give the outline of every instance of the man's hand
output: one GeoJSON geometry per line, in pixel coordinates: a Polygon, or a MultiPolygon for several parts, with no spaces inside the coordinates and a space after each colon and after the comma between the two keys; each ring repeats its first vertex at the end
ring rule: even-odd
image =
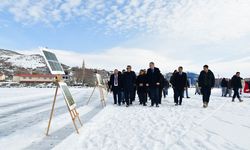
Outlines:
{"type": "Polygon", "coordinates": [[[146,85],[147,86],[149,86],[148,82],[146,85]]]}
{"type": "Polygon", "coordinates": [[[139,86],[143,86],[143,83],[140,83],[139,86]]]}
{"type": "Polygon", "coordinates": [[[159,81],[158,83],[157,81],[156,85],[160,85],[159,81]]]}

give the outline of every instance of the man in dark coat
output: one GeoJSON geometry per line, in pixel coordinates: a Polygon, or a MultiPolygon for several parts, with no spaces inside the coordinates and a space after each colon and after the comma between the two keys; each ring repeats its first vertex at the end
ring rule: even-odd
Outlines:
{"type": "Polygon", "coordinates": [[[121,97],[122,85],[122,81],[121,72],[120,74],[116,68],[114,71],[114,75],[113,73],[110,77],[109,86],[112,92],[113,92],[114,104],[117,104],[117,98],[118,100],[119,107],[121,104],[121,97]]]}
{"type": "Polygon", "coordinates": [[[184,92],[184,89],[187,88],[187,75],[184,71],[183,73],[183,67],[180,66],[178,69],[178,73],[177,71],[173,76],[172,82],[174,91],[175,91],[174,98],[175,104],[177,107],[178,103],[180,105],[182,104],[182,100],[184,92]]]}
{"type": "Polygon", "coordinates": [[[127,106],[132,105],[132,101],[133,102],[135,97],[134,95],[134,91],[136,84],[136,76],[135,72],[130,69],[132,69],[130,65],[127,66],[127,70],[128,71],[124,72],[123,77],[123,85],[125,97],[126,103],[126,107],[129,107],[127,106]]]}
{"type": "Polygon", "coordinates": [[[144,70],[140,70],[140,72],[138,76],[137,77],[136,82],[137,88],[137,92],[139,99],[140,105],[146,106],[147,98],[147,92],[146,81],[147,83],[146,76],[146,71],[144,70]]]}
{"type": "Polygon", "coordinates": [[[159,69],[155,67],[154,63],[152,62],[151,61],[149,65],[150,67],[147,71],[147,84],[145,84],[149,87],[149,91],[151,100],[151,106],[154,106],[155,103],[157,108],[158,106],[159,108],[159,96],[160,84],[161,74],[159,69]]]}
{"type": "Polygon", "coordinates": [[[231,80],[231,85],[233,89],[234,93],[232,100],[233,103],[235,101],[233,100],[237,97],[241,103],[242,102],[244,101],[242,100],[241,99],[239,93],[239,89],[243,88],[242,87],[242,83],[241,82],[242,78],[240,76],[240,72],[237,72],[236,75],[233,76],[231,80]]]}
{"type": "Polygon", "coordinates": [[[206,108],[207,108],[210,98],[211,93],[211,89],[214,87],[215,83],[215,79],[214,75],[212,71],[208,69],[208,65],[204,65],[203,67],[203,71],[200,72],[199,79],[198,78],[199,87],[201,88],[201,92],[203,96],[203,107],[206,108]]]}

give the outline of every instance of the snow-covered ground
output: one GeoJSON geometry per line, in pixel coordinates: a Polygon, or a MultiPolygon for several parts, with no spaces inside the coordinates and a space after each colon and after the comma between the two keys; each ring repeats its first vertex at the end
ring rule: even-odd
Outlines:
{"type": "Polygon", "coordinates": [[[80,135],[76,134],[72,122],[61,93],[59,93],[54,116],[51,124],[50,135],[46,138],[45,133],[48,121],[55,89],[21,88],[0,88],[0,142],[1,148],[8,149],[56,149],[60,150],[65,149],[102,150],[159,150],[174,149],[189,150],[213,149],[217,150],[230,149],[234,150],[239,149],[246,150],[250,149],[250,97],[243,97],[244,103],[237,102],[232,103],[230,98],[220,97],[220,89],[214,89],[212,93],[211,101],[207,109],[202,108],[201,96],[194,94],[194,89],[190,89],[189,92],[191,99],[183,99],[183,106],[174,106],[172,93],[172,89],[169,90],[169,96],[163,100],[162,104],[159,108],[153,107],[143,107],[136,102],[132,107],[127,108],[123,106],[120,107],[112,104],[112,95],[108,96],[107,106],[103,110],[100,104],[98,92],[96,91],[88,106],[86,103],[92,91],[92,88],[70,88],[77,105],[77,110],[79,111],[83,125],[80,129],[80,135]]]}

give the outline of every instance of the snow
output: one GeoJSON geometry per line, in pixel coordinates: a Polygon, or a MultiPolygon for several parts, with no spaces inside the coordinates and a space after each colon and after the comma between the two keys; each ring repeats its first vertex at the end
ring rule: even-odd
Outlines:
{"type": "Polygon", "coordinates": [[[20,54],[10,51],[1,51],[0,49],[0,59],[5,60],[8,62],[12,63],[13,66],[15,66],[27,68],[31,68],[33,69],[39,67],[44,67],[46,66],[44,61],[42,57],[38,55],[28,55],[20,54]]]}
{"type": "Polygon", "coordinates": [[[45,137],[45,133],[48,121],[55,89],[51,88],[10,88],[0,88],[0,139],[1,147],[8,147],[8,149],[53,149],[57,150],[66,149],[75,149],[94,150],[98,149],[107,150],[162,150],[171,149],[175,150],[212,149],[218,150],[239,149],[245,150],[250,149],[250,95],[243,97],[244,103],[237,102],[232,103],[230,98],[220,97],[221,89],[213,89],[212,94],[211,101],[207,109],[202,108],[201,96],[194,94],[194,89],[190,89],[189,92],[191,99],[183,99],[183,106],[174,106],[173,99],[172,89],[169,90],[169,96],[162,101],[162,105],[159,108],[139,105],[137,101],[133,106],[126,108],[124,105],[120,107],[112,104],[112,97],[110,93],[108,96],[107,108],[102,109],[97,89],[88,106],[86,103],[93,89],[91,88],[69,88],[76,101],[77,106],[83,125],[80,129],[80,135],[76,134],[72,122],[61,93],[59,92],[54,116],[52,122],[49,137],[45,137]]]}
{"type": "Polygon", "coordinates": [[[23,55],[19,56],[18,55],[10,57],[7,62],[11,62],[13,64],[11,65],[27,68],[34,68],[32,69],[39,67],[44,67],[45,65],[45,64],[42,57],[35,55],[23,55]]]}

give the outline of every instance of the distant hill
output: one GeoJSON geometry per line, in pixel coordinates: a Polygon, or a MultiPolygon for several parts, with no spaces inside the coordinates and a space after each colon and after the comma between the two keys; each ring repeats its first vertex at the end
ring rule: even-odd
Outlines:
{"type": "MultiPolygon", "coordinates": [[[[11,50],[1,49],[0,50],[0,73],[4,73],[9,78],[6,80],[12,80],[13,75],[18,74],[50,74],[48,67],[47,67],[43,57],[39,54],[34,54],[28,55],[19,53],[11,50]]],[[[89,84],[87,85],[94,86],[95,84],[95,73],[97,72],[102,75],[103,79],[107,79],[110,72],[103,69],[102,70],[98,69],[85,68],[84,74],[85,74],[83,79],[83,69],[78,67],[70,67],[64,64],[62,64],[62,66],[65,72],[65,74],[69,76],[69,78],[68,82],[72,85],[82,83],[89,84]]]]}
{"type": "MultiPolygon", "coordinates": [[[[42,56],[38,54],[34,54],[28,55],[15,52],[15,51],[3,49],[0,49],[0,72],[2,72],[7,75],[13,75],[17,73],[27,73],[34,72],[38,74],[44,74],[49,73],[49,71],[44,60],[42,56]]],[[[63,67],[68,68],[68,66],[67,65],[63,65],[63,67]]]]}

